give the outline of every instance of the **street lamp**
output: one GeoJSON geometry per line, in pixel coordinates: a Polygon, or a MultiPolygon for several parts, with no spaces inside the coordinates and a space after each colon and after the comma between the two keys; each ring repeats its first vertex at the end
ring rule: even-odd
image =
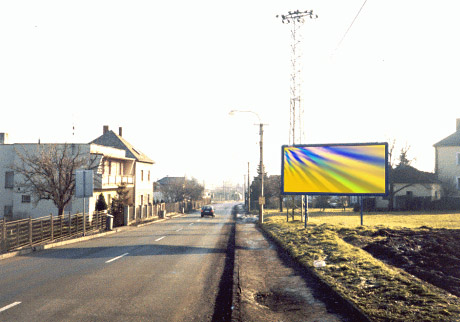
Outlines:
{"type": "Polygon", "coordinates": [[[263,223],[263,210],[265,202],[264,195],[264,180],[263,176],[264,172],[263,157],[263,124],[258,114],[252,111],[247,110],[241,111],[243,110],[231,110],[228,115],[233,115],[238,112],[241,113],[251,113],[256,115],[259,121],[259,126],[260,144],[260,167],[259,171],[260,181],[260,186],[259,207],[259,223],[263,223]]]}

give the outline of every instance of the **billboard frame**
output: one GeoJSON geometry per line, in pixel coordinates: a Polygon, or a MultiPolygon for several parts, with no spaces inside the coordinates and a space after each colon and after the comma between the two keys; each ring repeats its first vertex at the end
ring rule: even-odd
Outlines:
{"type": "Polygon", "coordinates": [[[317,195],[336,196],[380,196],[384,197],[389,195],[389,171],[388,148],[388,142],[366,142],[364,143],[339,143],[317,144],[308,144],[286,145],[281,145],[281,195],[309,195],[313,196],[317,195]],[[355,193],[325,192],[285,192],[284,185],[284,165],[285,159],[284,152],[286,148],[292,147],[296,148],[297,147],[301,148],[304,147],[322,147],[339,146],[337,147],[346,146],[376,146],[374,145],[385,146],[385,193],[355,193]]]}

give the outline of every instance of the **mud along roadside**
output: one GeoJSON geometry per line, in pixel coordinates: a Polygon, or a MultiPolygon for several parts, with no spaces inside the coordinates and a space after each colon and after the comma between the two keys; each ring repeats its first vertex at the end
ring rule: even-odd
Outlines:
{"type": "Polygon", "coordinates": [[[256,217],[235,213],[236,229],[236,238],[233,307],[232,321],[345,321],[369,321],[369,319],[365,316],[350,303],[339,296],[332,289],[304,270],[268,237],[262,231],[258,226],[256,217]]]}

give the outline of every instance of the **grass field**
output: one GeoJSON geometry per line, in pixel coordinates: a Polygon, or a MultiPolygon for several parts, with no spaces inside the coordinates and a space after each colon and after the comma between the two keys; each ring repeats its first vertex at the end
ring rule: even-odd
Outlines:
{"type": "MultiPolygon", "coordinates": [[[[398,227],[416,228],[424,226],[434,228],[460,229],[460,213],[446,212],[395,212],[391,213],[385,212],[372,212],[363,214],[363,224],[366,226],[375,226],[382,225],[393,228],[398,227]]],[[[353,212],[351,208],[346,208],[345,212],[341,209],[326,209],[324,212],[314,208],[309,210],[309,218],[308,223],[322,224],[322,223],[352,227],[361,225],[361,218],[359,212],[353,212]]],[[[267,215],[273,214],[282,215],[279,211],[272,210],[268,210],[267,215]]],[[[298,212],[295,218],[300,221],[300,215],[298,212]]]]}
{"type": "MultiPolygon", "coordinates": [[[[374,321],[460,321],[460,299],[455,296],[404,271],[379,260],[366,251],[343,240],[341,236],[364,235],[364,238],[371,238],[372,234],[384,227],[406,227],[416,231],[421,227],[460,229],[460,214],[450,213],[378,213],[364,214],[364,226],[360,226],[360,214],[350,211],[342,212],[338,210],[321,212],[311,209],[307,230],[297,214],[294,221],[289,216],[289,222],[286,222],[286,212],[267,211],[262,228],[284,248],[289,252],[291,256],[307,269],[331,286],[334,290],[353,303],[374,321]],[[315,268],[315,261],[324,260],[325,266],[315,268]]],[[[384,236],[377,236],[378,239],[384,239],[384,236]]]]}

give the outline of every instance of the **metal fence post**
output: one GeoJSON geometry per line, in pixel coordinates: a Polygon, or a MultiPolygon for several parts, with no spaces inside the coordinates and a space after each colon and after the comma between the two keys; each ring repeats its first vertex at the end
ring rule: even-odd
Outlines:
{"type": "Polygon", "coordinates": [[[2,223],[2,235],[1,246],[2,246],[0,250],[7,252],[6,234],[6,218],[3,218],[2,223]]]}
{"type": "Polygon", "coordinates": [[[51,227],[50,225],[51,233],[50,231],[51,235],[51,241],[55,240],[54,239],[54,222],[52,212],[50,215],[50,221],[51,227]]]}
{"type": "Polygon", "coordinates": [[[43,241],[44,240],[44,236],[43,223],[43,219],[40,219],[41,231],[41,240],[39,241],[43,241]]]}
{"type": "Polygon", "coordinates": [[[19,245],[19,221],[17,222],[16,237],[16,247],[20,246],[19,245]]]}
{"type": "Polygon", "coordinates": [[[32,246],[33,241],[32,238],[33,240],[32,235],[32,219],[29,215],[29,244],[32,246]]]}

